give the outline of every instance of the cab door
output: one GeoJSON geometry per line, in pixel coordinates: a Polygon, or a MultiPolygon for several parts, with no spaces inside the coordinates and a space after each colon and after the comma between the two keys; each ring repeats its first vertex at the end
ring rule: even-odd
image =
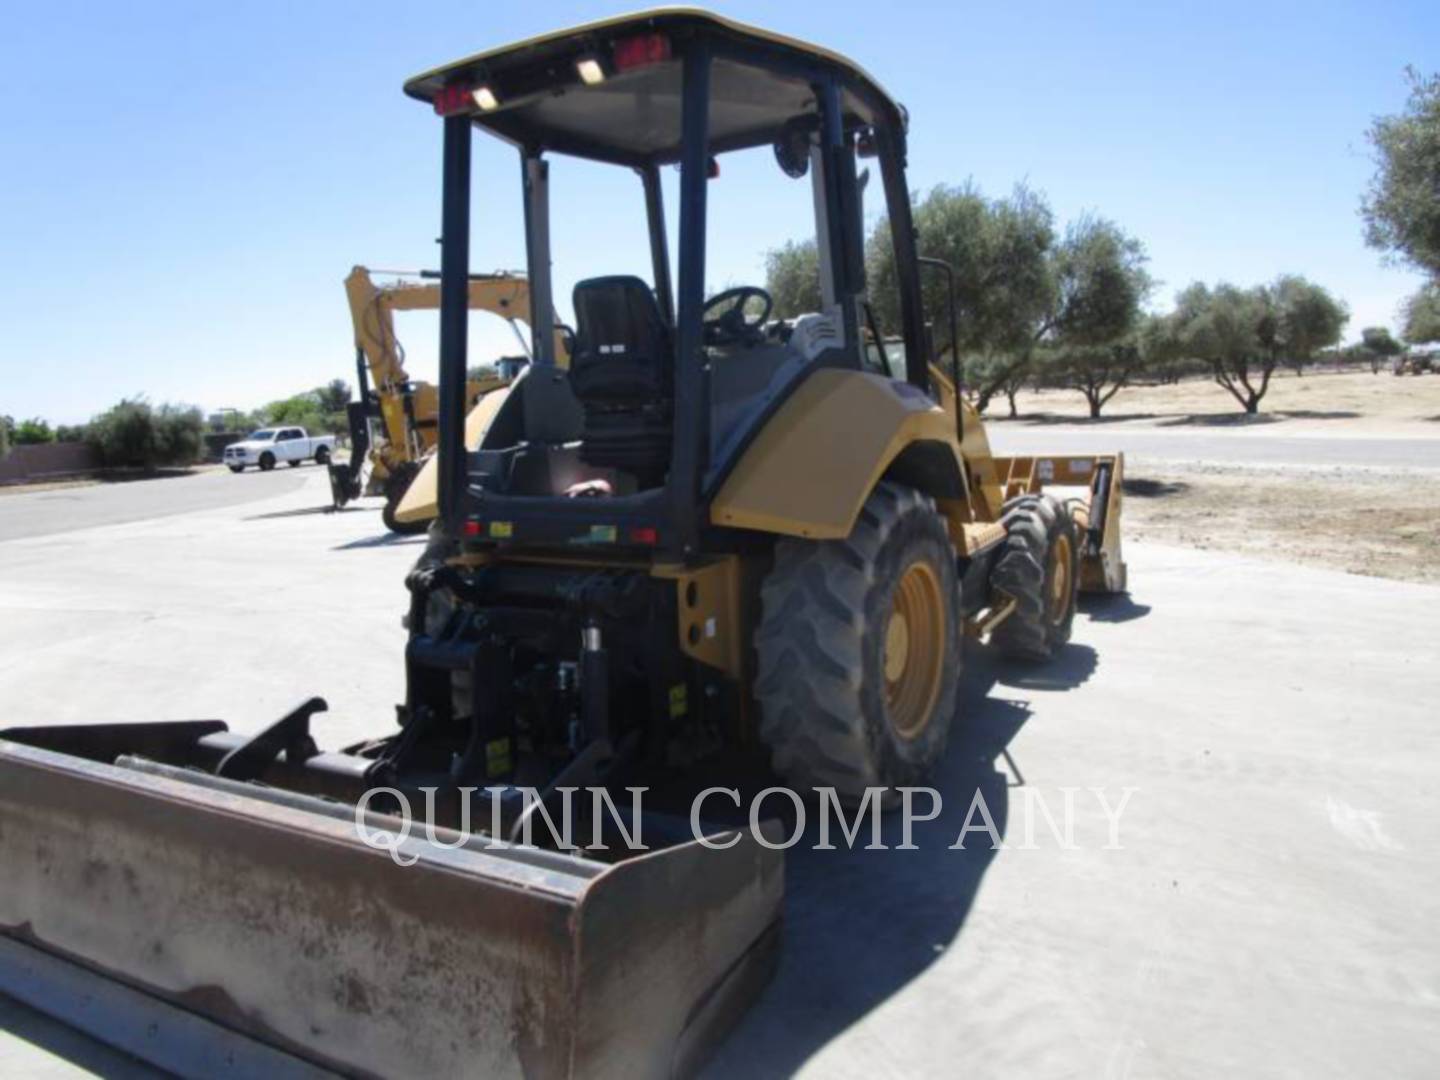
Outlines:
{"type": "Polygon", "coordinates": [[[302,459],[305,455],[305,439],[300,429],[294,428],[284,428],[277,434],[276,445],[277,458],[284,461],[292,461],[302,459]]]}

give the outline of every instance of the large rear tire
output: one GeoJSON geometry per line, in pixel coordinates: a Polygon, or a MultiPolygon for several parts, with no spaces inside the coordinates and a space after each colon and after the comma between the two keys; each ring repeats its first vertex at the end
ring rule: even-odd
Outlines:
{"type": "Polygon", "coordinates": [[[1005,656],[1030,661],[1048,661],[1069,641],[1076,606],[1079,572],[1079,538],[1070,506],[1048,494],[1020,496],[1006,505],[1002,519],[1008,537],[991,573],[992,584],[1016,600],[1016,610],[995,630],[992,641],[1005,656]]]}
{"type": "Polygon", "coordinates": [[[419,472],[419,466],[412,462],[405,462],[395,467],[385,482],[385,504],[382,510],[382,520],[388,530],[401,535],[414,535],[426,532],[431,524],[429,519],[412,522],[400,522],[395,516],[400,503],[409,487],[419,472]]]}
{"type": "Polygon", "coordinates": [[[762,587],[762,616],[756,639],[761,737],[770,749],[776,774],[798,789],[832,786],[847,803],[863,798],[866,788],[920,784],[944,751],[955,708],[961,660],[961,627],[954,552],[944,523],[930,499],[909,487],[882,481],[867,500],[852,531],[845,540],[812,541],[788,539],[777,542],[774,566],[762,587]]]}

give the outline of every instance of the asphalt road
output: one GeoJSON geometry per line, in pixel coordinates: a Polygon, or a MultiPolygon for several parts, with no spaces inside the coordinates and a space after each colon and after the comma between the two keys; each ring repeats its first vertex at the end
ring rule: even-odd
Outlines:
{"type": "Polygon", "coordinates": [[[319,468],[309,464],[294,468],[288,467],[265,473],[253,469],[237,475],[225,470],[207,470],[184,476],[94,484],[23,493],[0,493],[0,541],[66,532],[77,529],[157,519],[184,513],[230,506],[291,493],[303,484],[306,476],[319,468]]]}
{"type": "Polygon", "coordinates": [[[1030,425],[1006,422],[987,425],[993,450],[1002,454],[1089,454],[1121,451],[1142,461],[1169,462],[1210,462],[1254,465],[1345,466],[1440,469],[1440,429],[1436,438],[1305,435],[1284,435],[1259,432],[1134,429],[1117,426],[1030,425]]]}
{"type": "MultiPolygon", "coordinates": [[[[1213,462],[1258,465],[1294,465],[1440,469],[1440,438],[1335,437],[1322,435],[1274,435],[1261,431],[1139,430],[1117,426],[1032,425],[1005,422],[988,425],[992,444],[997,453],[1091,454],[1120,450],[1143,462],[1213,462]]],[[[281,468],[270,473],[209,471],[186,477],[94,485],[23,494],[0,494],[0,541],[159,518],[230,506],[286,494],[297,489],[316,468],[307,464],[297,469],[281,468]]],[[[328,491],[316,496],[328,503],[328,491]]]]}
{"type": "MultiPolygon", "coordinates": [[[[1086,608],[1062,657],[1039,671],[1000,664],[982,647],[969,649],[959,722],[935,781],[944,811],[915,827],[916,851],[894,851],[895,821],[885,828],[890,850],[791,851],[788,857],[784,944],[778,973],[709,1068],[712,1077],[930,1075],[1058,1077],[1431,1075],[1440,1053],[1440,858],[1435,791],[1440,589],[1148,544],[1130,546],[1131,596],[1086,608]],[[1003,847],[974,832],[964,850],[952,849],[977,791],[991,808],[1003,847]],[[1037,802],[1059,815],[1068,788],[1077,795],[1073,846],[1051,833],[1037,802]],[[1091,789],[1115,803],[1133,788],[1115,849],[1091,789]]],[[[392,727],[403,684],[402,576],[422,541],[387,535],[373,506],[323,514],[324,476],[303,469],[304,488],[262,502],[0,543],[0,693],[7,725],[216,716],[253,731],[314,693],[330,700],[314,731],[325,749],[392,727]]],[[[115,1073],[94,1046],[0,1006],[0,1074],[115,1073]]]]}

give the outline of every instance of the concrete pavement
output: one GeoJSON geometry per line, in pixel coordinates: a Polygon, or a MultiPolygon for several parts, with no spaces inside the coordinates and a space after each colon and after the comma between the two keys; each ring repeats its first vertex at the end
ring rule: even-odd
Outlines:
{"type": "Polygon", "coordinates": [[[133,521],[144,521],[202,509],[229,506],[272,497],[296,490],[304,481],[306,472],[323,471],[308,463],[302,467],[278,469],[265,474],[253,469],[238,475],[225,470],[205,470],[190,475],[77,486],[22,493],[0,493],[0,541],[133,521]]]}
{"type": "MultiPolygon", "coordinates": [[[[778,976],[709,1069],[711,1075],[1278,1076],[1428,1075],[1440,1054],[1440,854],[1436,851],[1440,589],[1184,550],[1131,546],[1132,596],[1088,608],[1058,663],[1036,671],[994,663],[983,649],[970,650],[961,721],[935,785],[945,801],[937,818],[915,824],[916,851],[791,851],[784,948],[778,976]],[[1006,845],[971,831],[965,850],[951,850],[979,790],[1006,845]],[[1059,819],[1067,787],[1075,790],[1075,847],[1063,848],[1038,813],[1037,796],[1059,819]],[[1092,787],[1116,804],[1130,788],[1115,851],[1092,787]]],[[[252,730],[315,692],[332,703],[314,727],[327,748],[389,727],[401,689],[403,575],[421,541],[385,533],[375,503],[330,515],[324,474],[301,469],[302,488],[264,501],[0,543],[0,693],[6,725],[217,716],[252,730]]],[[[113,1070],[0,1008],[0,1065],[57,1062],[108,1074],[113,1070]]],[[[884,841],[898,842],[899,821],[889,820],[884,841]]]]}

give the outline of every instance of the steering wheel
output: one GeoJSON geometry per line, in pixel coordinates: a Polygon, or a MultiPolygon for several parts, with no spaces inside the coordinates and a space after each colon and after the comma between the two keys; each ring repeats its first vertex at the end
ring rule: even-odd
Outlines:
{"type": "Polygon", "coordinates": [[[704,342],[708,345],[724,345],[751,341],[758,337],[773,308],[773,299],[765,289],[754,286],[741,286],[724,290],[709,299],[703,308],[702,319],[704,342]],[[758,316],[751,318],[746,316],[746,306],[752,300],[758,300],[764,305],[758,316]]]}

